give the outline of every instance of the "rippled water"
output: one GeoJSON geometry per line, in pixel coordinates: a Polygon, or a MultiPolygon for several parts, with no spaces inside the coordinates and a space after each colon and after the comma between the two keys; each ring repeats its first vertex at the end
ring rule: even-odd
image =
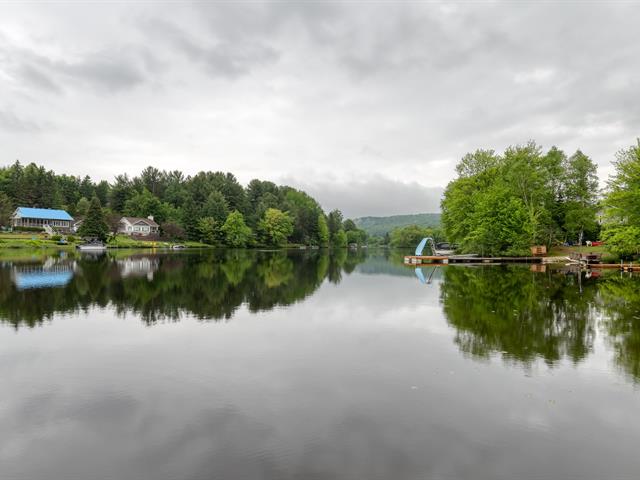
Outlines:
{"type": "Polygon", "coordinates": [[[0,479],[396,479],[637,478],[640,468],[637,446],[640,442],[640,277],[614,272],[591,278],[569,271],[533,272],[529,266],[424,268],[421,272],[402,266],[401,254],[339,251],[332,255],[322,251],[262,252],[224,251],[216,252],[148,254],[117,253],[98,257],[27,257],[2,261],[0,276],[0,479]]]}

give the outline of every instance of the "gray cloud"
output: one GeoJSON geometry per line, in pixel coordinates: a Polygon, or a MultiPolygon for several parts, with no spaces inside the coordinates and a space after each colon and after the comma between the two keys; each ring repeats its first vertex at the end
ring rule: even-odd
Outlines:
{"type": "Polygon", "coordinates": [[[146,78],[142,67],[138,61],[129,58],[122,52],[115,52],[95,52],[77,62],[60,64],[54,64],[52,69],[57,71],[71,78],[90,85],[100,90],[117,91],[134,87],[142,83],[146,78]]]}
{"type": "Polygon", "coordinates": [[[341,209],[345,217],[352,218],[374,215],[384,216],[389,215],[440,212],[440,201],[443,189],[439,187],[426,187],[415,181],[406,182],[389,180],[383,177],[373,177],[366,180],[343,183],[332,181],[308,182],[291,179],[282,179],[284,183],[303,189],[317,199],[325,210],[341,209]]]}
{"type": "Polygon", "coordinates": [[[39,4],[0,5],[0,94],[11,101],[3,118],[3,150],[10,160],[14,158],[45,163],[48,168],[111,179],[117,172],[137,173],[148,164],[192,173],[203,169],[230,170],[245,182],[255,177],[277,180],[284,177],[313,190],[327,208],[334,205],[355,216],[435,210],[439,193],[452,177],[457,159],[476,148],[502,149],[533,138],[545,148],[555,145],[571,153],[579,148],[599,162],[601,178],[606,178],[616,150],[633,143],[640,130],[640,104],[635,100],[640,86],[640,10],[625,2],[596,3],[414,2],[194,2],[190,4],[87,4],[68,9],[39,4]],[[56,124],[55,135],[38,135],[38,140],[7,134],[43,124],[56,124]]]}
{"type": "Polygon", "coordinates": [[[0,111],[0,132],[17,133],[37,133],[41,131],[41,127],[35,122],[19,117],[15,113],[7,111],[0,111]]]}
{"type": "Polygon", "coordinates": [[[279,52],[265,43],[249,37],[239,38],[229,35],[222,35],[211,32],[207,32],[199,37],[194,35],[192,29],[182,29],[169,21],[155,18],[142,20],[139,25],[145,33],[159,42],[174,49],[177,54],[184,56],[189,60],[205,66],[208,72],[214,75],[233,78],[248,74],[255,67],[272,63],[278,60],[279,52]]]}
{"type": "Polygon", "coordinates": [[[38,68],[28,64],[25,64],[20,67],[19,77],[27,83],[37,88],[55,93],[60,93],[61,89],[59,85],[54,82],[51,77],[38,68]]]}

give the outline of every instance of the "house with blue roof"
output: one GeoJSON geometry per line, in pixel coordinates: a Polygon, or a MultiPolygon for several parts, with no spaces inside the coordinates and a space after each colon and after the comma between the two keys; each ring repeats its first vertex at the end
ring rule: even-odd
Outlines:
{"type": "Polygon", "coordinates": [[[74,219],[65,210],[37,208],[18,207],[15,211],[12,217],[12,227],[32,227],[41,228],[45,230],[51,229],[65,231],[70,230],[74,219]]]}

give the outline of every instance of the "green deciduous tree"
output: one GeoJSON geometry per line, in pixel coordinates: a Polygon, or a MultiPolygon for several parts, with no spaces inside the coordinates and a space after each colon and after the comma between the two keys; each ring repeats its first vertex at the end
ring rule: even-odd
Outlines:
{"type": "Polygon", "coordinates": [[[221,228],[222,233],[223,233],[226,245],[235,248],[243,248],[247,246],[251,240],[252,235],[252,231],[245,223],[243,214],[236,210],[229,214],[225,222],[221,228]]]}
{"type": "Polygon", "coordinates": [[[619,255],[632,255],[640,252],[640,138],[636,144],[617,153],[614,164],[615,172],[608,182],[608,191],[604,201],[605,213],[602,236],[610,250],[619,255]]]}
{"type": "Polygon", "coordinates": [[[212,245],[215,245],[221,242],[221,232],[220,223],[212,217],[203,217],[198,220],[197,225],[197,229],[200,236],[200,240],[205,243],[212,245]]]}
{"type": "Polygon", "coordinates": [[[597,167],[591,159],[579,150],[568,159],[566,175],[565,200],[566,204],[564,225],[568,235],[577,239],[579,245],[582,245],[585,230],[593,230],[596,225],[597,200],[598,190],[597,167]]]}
{"type": "Polygon", "coordinates": [[[258,225],[258,230],[260,233],[262,238],[267,244],[277,246],[285,245],[288,238],[293,232],[293,221],[288,214],[277,209],[269,208],[265,212],[258,225]]]}
{"type": "Polygon", "coordinates": [[[342,229],[343,216],[340,210],[335,209],[329,213],[327,219],[327,223],[329,230],[330,236],[335,235],[338,231],[342,229]]]}
{"type": "Polygon", "coordinates": [[[323,212],[318,215],[318,241],[321,246],[326,246],[329,244],[330,236],[326,218],[323,212]]]}
{"type": "Polygon", "coordinates": [[[333,236],[331,240],[331,246],[337,248],[343,248],[347,246],[347,236],[343,229],[339,229],[333,236]]]}

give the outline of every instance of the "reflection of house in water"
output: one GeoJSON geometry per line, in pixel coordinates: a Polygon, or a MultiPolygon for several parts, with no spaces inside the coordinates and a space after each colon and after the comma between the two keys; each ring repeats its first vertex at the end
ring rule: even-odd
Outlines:
{"type": "Polygon", "coordinates": [[[157,258],[152,258],[144,256],[146,257],[131,257],[117,261],[121,276],[124,278],[138,276],[146,276],[149,281],[153,280],[154,273],[158,268],[159,263],[157,258]]]}
{"type": "Polygon", "coordinates": [[[11,273],[11,277],[18,290],[59,287],[67,285],[73,277],[75,272],[75,262],[72,261],[50,258],[42,264],[22,264],[14,265],[11,273]]]}

